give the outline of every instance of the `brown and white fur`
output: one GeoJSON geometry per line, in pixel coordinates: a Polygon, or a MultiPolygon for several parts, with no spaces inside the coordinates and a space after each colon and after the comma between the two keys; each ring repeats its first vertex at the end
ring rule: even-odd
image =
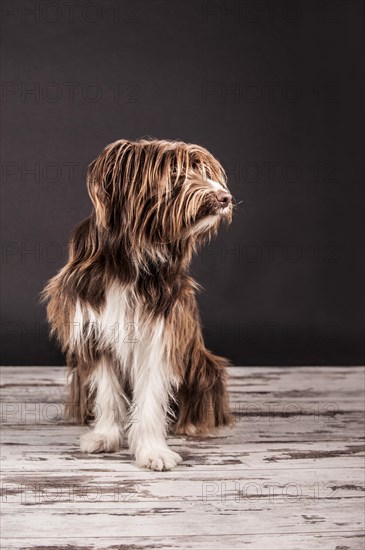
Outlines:
{"type": "Polygon", "coordinates": [[[216,427],[227,425],[231,421],[226,392],[226,360],[211,353],[204,345],[195,295],[198,286],[189,274],[189,264],[197,245],[215,233],[222,220],[231,221],[232,199],[227,189],[225,173],[218,161],[205,149],[199,146],[176,141],[142,140],[135,141],[119,140],[107,146],[89,168],[87,179],[88,190],[94,207],[90,216],[79,224],[71,235],[68,263],[48,284],[44,291],[49,322],[67,356],[70,389],[67,414],[82,423],[92,421],[93,429],[81,437],[81,450],[88,453],[117,451],[121,446],[125,434],[128,438],[130,450],[139,466],[157,470],[171,470],[182,458],[166,445],[168,427],[175,434],[201,435],[209,433],[216,427]]]}

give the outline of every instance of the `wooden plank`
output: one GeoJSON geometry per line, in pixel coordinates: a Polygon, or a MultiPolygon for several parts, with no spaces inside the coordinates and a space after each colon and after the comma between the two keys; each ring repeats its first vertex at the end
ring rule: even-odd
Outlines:
{"type": "Polygon", "coordinates": [[[296,533],[340,531],[364,532],[363,509],[352,501],[341,500],[341,506],[336,499],[319,504],[305,501],[294,502],[271,503],[259,501],[237,503],[233,501],[221,502],[176,502],[147,505],[143,503],[135,503],[133,507],[117,502],[113,504],[92,506],[66,504],[63,507],[59,504],[53,509],[39,505],[4,509],[2,522],[3,536],[7,538],[19,536],[20,528],[23,537],[32,537],[36,532],[38,537],[52,537],[56,533],[80,533],[80,524],[84,533],[91,537],[112,537],[134,536],[138,533],[140,537],[156,536],[175,537],[189,534],[198,535],[240,535],[244,533],[296,533]]]}
{"type": "MultiPolygon", "coordinates": [[[[273,443],[327,441],[343,441],[346,437],[354,440],[363,441],[364,427],[364,416],[362,412],[349,412],[342,414],[319,418],[315,415],[299,415],[295,418],[278,416],[269,417],[265,416],[249,417],[238,417],[232,427],[216,431],[213,435],[203,438],[184,437],[176,438],[171,438],[171,441],[186,442],[188,448],[197,445],[201,442],[206,444],[241,445],[243,452],[245,445],[252,443],[273,443]]],[[[59,408],[42,410],[25,408],[23,414],[27,418],[19,419],[18,423],[4,422],[2,427],[3,437],[3,443],[17,443],[21,440],[25,445],[35,441],[40,445],[47,445],[58,441],[76,445],[79,436],[89,428],[70,424],[64,424],[62,417],[62,412],[59,408]],[[49,422],[45,424],[45,417],[50,418],[49,422]],[[56,415],[52,419],[52,413],[56,415]]]]}
{"type": "Polygon", "coordinates": [[[149,550],[157,548],[161,550],[220,550],[234,548],[248,548],[252,550],[292,550],[296,548],[307,548],[311,550],[364,550],[364,533],[347,531],[334,531],[336,532],[290,533],[281,534],[268,533],[232,535],[191,535],[167,537],[159,535],[140,538],[141,537],[130,536],[94,538],[82,536],[78,538],[71,536],[66,538],[61,536],[48,536],[44,539],[31,537],[8,540],[2,550],[87,550],[135,550],[140,549],[149,550]]]}
{"type": "MultiPolygon", "coordinates": [[[[224,452],[220,443],[212,444],[205,441],[198,443],[194,441],[187,443],[174,439],[170,440],[172,448],[181,454],[184,461],[178,468],[180,476],[191,475],[194,471],[224,470],[232,469],[238,472],[246,470],[273,468],[283,470],[289,468],[294,469],[309,468],[322,469],[362,467],[365,450],[364,444],[356,440],[310,442],[291,444],[253,443],[233,445],[224,444],[224,452]]],[[[47,445],[46,441],[40,446],[36,439],[28,443],[15,441],[11,444],[4,444],[2,450],[2,473],[15,472],[21,468],[23,473],[40,471],[46,473],[54,471],[60,472],[80,469],[85,472],[100,468],[104,471],[111,471],[116,473],[137,472],[131,461],[129,451],[125,448],[115,454],[86,455],[79,450],[76,439],[70,443],[66,437],[62,442],[54,433],[54,441],[47,445]]]]}
{"type": "Polygon", "coordinates": [[[143,471],[135,469],[128,472],[100,468],[57,470],[43,472],[39,470],[15,471],[4,471],[2,478],[2,495],[3,511],[19,507],[32,506],[67,509],[70,504],[90,510],[96,507],[114,507],[115,502],[124,508],[138,508],[148,505],[163,505],[186,502],[209,503],[234,502],[244,506],[249,503],[274,504],[311,503],[320,507],[333,499],[339,503],[362,502],[365,489],[363,472],[360,462],[357,468],[330,469],[328,468],[281,470],[278,477],[278,470],[268,467],[264,469],[237,470],[233,469],[219,470],[213,467],[203,471],[198,469],[184,472],[178,469],[164,473],[143,471]]]}

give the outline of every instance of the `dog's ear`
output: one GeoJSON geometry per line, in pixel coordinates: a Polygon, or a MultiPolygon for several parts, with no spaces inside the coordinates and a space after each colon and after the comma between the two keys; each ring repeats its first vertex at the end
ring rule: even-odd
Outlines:
{"type": "Polygon", "coordinates": [[[96,222],[99,227],[107,228],[107,208],[110,203],[110,199],[105,183],[105,177],[100,168],[100,162],[98,165],[99,157],[89,165],[87,180],[87,188],[95,210],[96,222]]]}
{"type": "Polygon", "coordinates": [[[90,197],[94,206],[97,225],[101,228],[107,228],[111,222],[113,215],[113,208],[122,204],[125,191],[125,180],[128,175],[128,168],[130,164],[130,157],[133,152],[133,144],[126,140],[119,140],[107,146],[102,152],[89,166],[87,177],[87,186],[90,197]]]}

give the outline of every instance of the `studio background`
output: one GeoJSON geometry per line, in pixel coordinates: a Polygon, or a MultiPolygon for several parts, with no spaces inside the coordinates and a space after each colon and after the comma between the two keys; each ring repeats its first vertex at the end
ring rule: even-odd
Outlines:
{"type": "Polygon", "coordinates": [[[85,186],[85,169],[106,144],[120,138],[134,139],[145,136],[182,140],[206,146],[221,162],[227,171],[230,189],[239,204],[230,229],[221,229],[218,239],[203,249],[192,265],[192,272],[205,289],[199,296],[206,343],[215,353],[227,356],[236,365],[362,364],[363,360],[363,284],[364,278],[363,179],[363,3],[359,1],[311,2],[129,1],[34,2],[30,1],[2,2],[3,63],[2,76],[3,143],[2,148],[2,365],[63,365],[64,357],[48,338],[44,307],[38,303],[43,284],[66,262],[68,237],[73,227],[90,212],[91,205],[85,186]]]}

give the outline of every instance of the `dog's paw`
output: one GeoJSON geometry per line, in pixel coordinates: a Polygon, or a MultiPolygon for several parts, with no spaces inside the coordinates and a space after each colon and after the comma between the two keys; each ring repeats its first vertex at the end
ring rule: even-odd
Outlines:
{"type": "Polygon", "coordinates": [[[176,435],[181,435],[194,436],[201,435],[201,434],[198,427],[191,423],[183,426],[175,430],[176,435]]]}
{"type": "Polygon", "coordinates": [[[182,457],[177,453],[171,450],[167,447],[158,447],[147,450],[142,450],[136,454],[136,462],[139,467],[143,467],[149,469],[159,471],[164,471],[169,470],[173,468],[177,465],[182,462],[182,457]]]}
{"type": "Polygon", "coordinates": [[[93,430],[86,433],[80,438],[80,448],[82,452],[89,453],[115,452],[121,448],[123,436],[119,428],[115,427],[107,433],[100,433],[93,430]]]}

